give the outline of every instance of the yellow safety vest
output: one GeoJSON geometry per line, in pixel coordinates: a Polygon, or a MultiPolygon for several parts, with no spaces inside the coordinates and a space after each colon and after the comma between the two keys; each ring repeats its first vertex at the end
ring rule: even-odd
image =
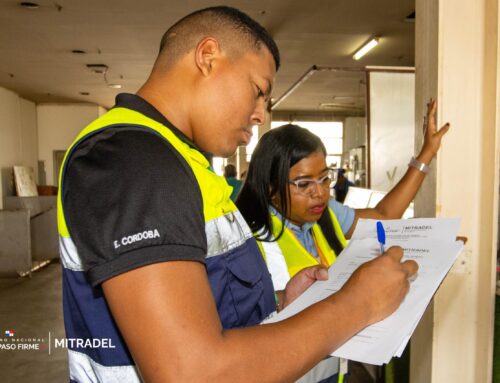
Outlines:
{"type": "Polygon", "coordinates": [[[207,243],[206,265],[208,277],[221,322],[224,328],[244,327],[258,324],[275,310],[274,290],[268,270],[249,227],[230,198],[232,189],[226,182],[225,178],[217,175],[211,170],[209,161],[196,149],[191,147],[174,134],[168,127],[136,111],[126,108],[116,107],[92,123],[81,132],[66,153],[59,178],[58,213],[58,224],[61,258],[63,269],[63,301],[66,338],[90,339],[101,338],[111,339],[114,348],[91,352],[78,346],[68,348],[70,378],[80,382],[113,381],[140,382],[140,379],[132,359],[107,306],[101,290],[92,288],[86,277],[87,270],[71,237],[64,212],[62,196],[66,163],[74,148],[85,139],[110,127],[148,129],[158,134],[170,143],[192,169],[201,191],[207,243]]]}
{"type": "MultiPolygon", "coordinates": [[[[125,125],[135,125],[152,129],[162,136],[181,154],[193,171],[196,178],[201,188],[205,220],[206,222],[237,210],[237,208],[228,196],[231,194],[232,189],[227,184],[224,177],[218,176],[209,169],[210,164],[206,158],[197,150],[191,147],[180,139],[170,130],[160,123],[145,116],[138,112],[125,108],[114,108],[88,126],[79,134],[66,153],[61,169],[64,169],[64,164],[73,147],[83,139],[89,135],[101,129],[114,125],[124,124],[125,125]]],[[[59,188],[58,201],[58,225],[61,236],[69,237],[61,202],[61,188],[59,188]]],[[[59,186],[61,183],[63,172],[61,171],[59,178],[59,186]]]]}
{"type": "MultiPolygon", "coordinates": [[[[330,266],[336,259],[337,255],[329,245],[318,223],[315,223],[312,227],[312,234],[315,241],[320,258],[324,257],[324,261],[322,262],[309,253],[292,232],[291,230],[285,227],[283,233],[277,242],[282,255],[286,262],[288,273],[290,278],[294,276],[297,272],[307,267],[317,265],[324,262],[326,266],[330,266]]],[[[333,211],[329,209],[330,216],[335,232],[344,248],[347,243],[341,227],[333,211]]],[[[280,232],[282,227],[281,219],[271,213],[273,228],[273,235],[276,239],[280,232]]],[[[259,243],[266,259],[267,258],[265,241],[259,243]]]]}

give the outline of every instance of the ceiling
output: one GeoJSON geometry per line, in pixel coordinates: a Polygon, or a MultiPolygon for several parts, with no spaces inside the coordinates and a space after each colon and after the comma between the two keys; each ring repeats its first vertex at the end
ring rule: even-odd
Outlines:
{"type": "MultiPolygon", "coordinates": [[[[120,92],[135,92],[146,79],[156,55],[163,32],[178,19],[194,10],[221,3],[204,0],[31,0],[39,5],[37,9],[22,8],[16,0],[0,0],[0,85],[38,103],[69,102],[92,102],[109,108],[113,105],[115,95],[120,92]],[[105,64],[108,68],[105,76],[87,69],[87,64],[105,64]],[[121,84],[121,89],[110,88],[107,84],[121,84]],[[72,53],[75,49],[86,53],[72,53]]],[[[275,111],[285,113],[292,111],[323,113],[339,116],[364,114],[366,87],[364,66],[414,66],[414,24],[404,19],[414,11],[414,0],[228,0],[224,4],[239,8],[258,21],[269,30],[279,46],[282,58],[282,66],[277,76],[272,98],[277,99],[314,65],[331,69],[315,72],[282,102],[276,106],[275,111]],[[372,36],[380,36],[380,44],[359,61],[352,60],[352,54],[372,36]]]]}

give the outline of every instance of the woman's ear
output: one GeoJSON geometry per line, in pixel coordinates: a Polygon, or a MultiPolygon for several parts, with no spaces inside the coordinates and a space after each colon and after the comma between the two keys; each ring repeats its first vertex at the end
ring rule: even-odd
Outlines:
{"type": "Polygon", "coordinates": [[[279,194],[280,193],[274,192],[274,194],[271,194],[271,202],[273,206],[274,207],[279,210],[280,210],[281,206],[281,200],[279,194]]]}
{"type": "Polygon", "coordinates": [[[220,54],[220,47],[218,42],[215,38],[207,37],[199,42],[195,49],[195,63],[198,69],[199,69],[203,76],[207,76],[211,73],[213,65],[220,54]]]}

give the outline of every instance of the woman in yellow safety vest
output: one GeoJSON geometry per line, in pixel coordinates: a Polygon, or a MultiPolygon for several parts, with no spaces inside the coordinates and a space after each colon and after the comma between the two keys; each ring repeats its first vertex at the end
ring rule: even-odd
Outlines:
{"type": "MultiPolygon", "coordinates": [[[[321,139],[306,129],[290,124],[273,129],[262,136],[253,153],[245,182],[236,201],[237,206],[255,234],[272,276],[275,291],[283,290],[289,279],[303,268],[320,264],[330,266],[343,249],[354,230],[359,218],[368,218],[380,220],[400,218],[411,202],[429,170],[429,165],[439,148],[442,136],[449,130],[449,123],[437,131],[435,121],[436,101],[430,100],[427,110],[427,124],[424,128],[424,142],[421,152],[410,160],[409,168],[394,188],[373,208],[355,209],[342,205],[329,195],[333,180],[333,170],[328,167],[326,161],[327,152],[321,139]]],[[[338,366],[322,375],[315,372],[315,377],[305,381],[323,381],[330,372],[330,382],[337,381],[338,366]]]]}

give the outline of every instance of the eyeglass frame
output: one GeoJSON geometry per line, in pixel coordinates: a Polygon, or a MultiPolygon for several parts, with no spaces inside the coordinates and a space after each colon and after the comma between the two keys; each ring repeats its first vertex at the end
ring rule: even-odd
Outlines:
{"type": "Polygon", "coordinates": [[[309,178],[305,178],[293,181],[289,180],[288,183],[295,186],[295,191],[296,189],[297,194],[304,196],[312,196],[317,188],[312,189],[306,193],[300,191],[299,186],[299,182],[310,182],[316,186],[320,186],[324,190],[329,190],[331,186],[334,181],[335,175],[335,169],[331,168],[327,168],[328,174],[324,176],[317,180],[309,178]],[[327,187],[323,184],[326,178],[330,178],[330,182],[327,187]]]}

